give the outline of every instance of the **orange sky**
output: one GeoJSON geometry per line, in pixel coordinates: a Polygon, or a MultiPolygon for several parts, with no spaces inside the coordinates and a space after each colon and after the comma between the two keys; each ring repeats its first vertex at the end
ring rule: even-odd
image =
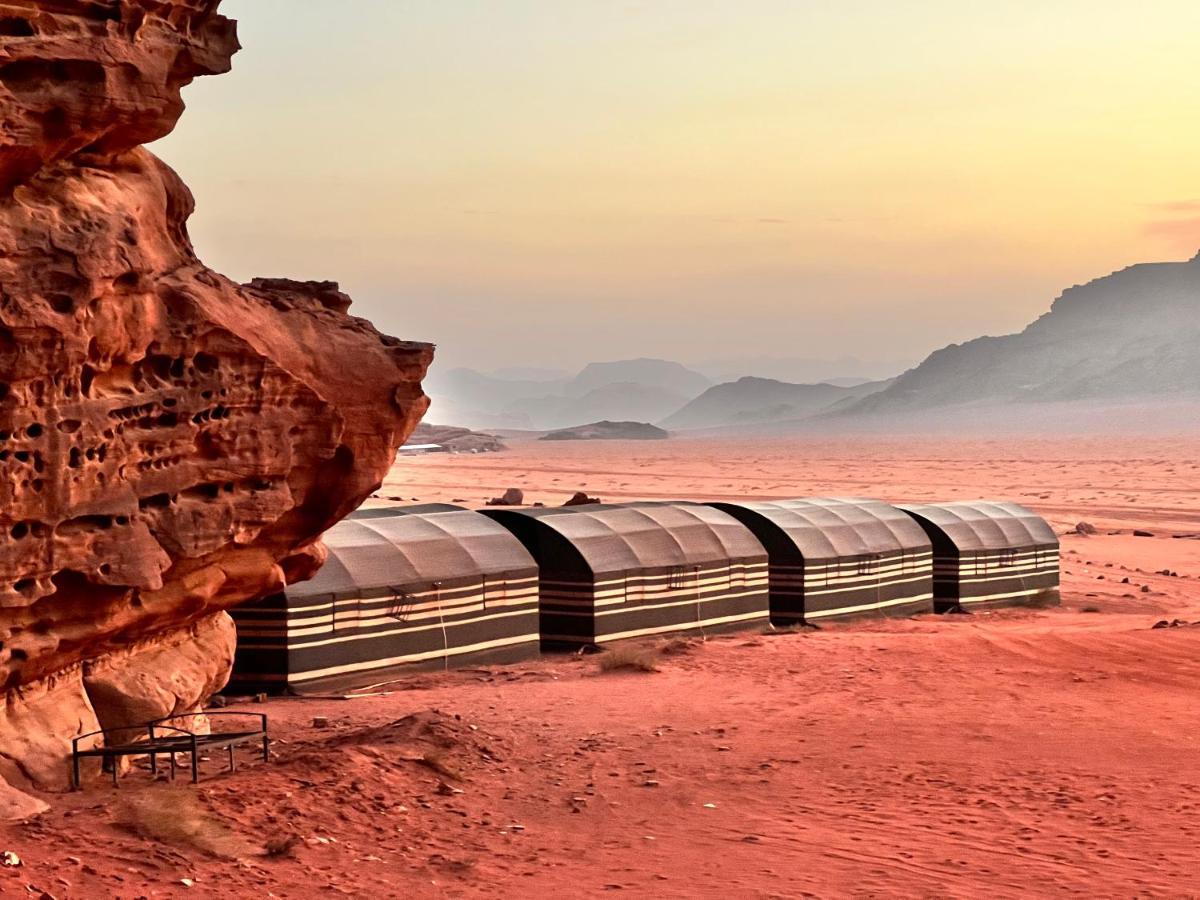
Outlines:
{"type": "Polygon", "coordinates": [[[1087,2],[796,2],[792,0],[405,0],[356,0],[344,7],[314,0],[224,0],[223,12],[239,19],[243,46],[231,75],[201,80],[186,90],[189,113],[156,151],[180,170],[199,198],[191,233],[204,260],[235,278],[277,274],[338,280],[356,297],[356,310],[401,337],[437,341],[440,365],[571,367],[589,360],[648,355],[691,361],[725,356],[836,357],[912,362],[947,342],[1018,329],[1045,309],[1060,289],[1134,262],[1191,257],[1200,245],[1200,66],[1196,65],[1200,4],[1170,0],[1145,5],[1087,2]]]}

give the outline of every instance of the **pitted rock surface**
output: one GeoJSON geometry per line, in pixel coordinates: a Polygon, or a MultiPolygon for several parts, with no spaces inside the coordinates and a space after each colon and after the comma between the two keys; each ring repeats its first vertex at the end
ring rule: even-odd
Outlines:
{"type": "MultiPolygon", "coordinates": [[[[347,312],[351,300],[334,283],[265,278],[240,286],[205,267],[194,255],[185,227],[194,201],[179,177],[139,144],[169,133],[183,109],[179,91],[196,76],[227,71],[237,46],[234,23],[216,13],[219,0],[0,0],[0,689],[6,692],[6,709],[0,717],[0,768],[41,786],[62,787],[61,765],[19,759],[23,747],[63,746],[88,714],[55,725],[45,709],[27,709],[42,679],[81,694],[71,709],[93,703],[100,722],[124,719],[103,707],[160,709],[175,688],[152,682],[163,657],[205,669],[186,683],[218,688],[226,675],[187,652],[154,653],[155,640],[175,649],[203,620],[314,572],[322,557],[318,536],[375,490],[428,403],[419,385],[433,354],[430,345],[390,339],[347,312]],[[105,680],[104,698],[88,698],[78,665],[100,672],[111,654],[120,654],[121,678],[105,680]],[[10,733],[16,721],[61,732],[30,737],[10,733]]],[[[179,698],[174,713],[196,705],[204,697],[179,698]]]]}

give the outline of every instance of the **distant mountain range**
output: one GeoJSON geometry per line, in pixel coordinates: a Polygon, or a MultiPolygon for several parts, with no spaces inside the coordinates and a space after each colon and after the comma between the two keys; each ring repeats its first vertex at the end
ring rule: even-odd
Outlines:
{"type": "MultiPolygon", "coordinates": [[[[1133,427],[1170,425],[1163,410],[1172,403],[1182,417],[1180,427],[1197,427],[1188,411],[1200,405],[1200,254],[1188,262],[1136,265],[1064,291],[1047,312],[1018,334],[983,337],[936,351],[924,361],[895,378],[866,381],[854,375],[796,383],[752,373],[716,383],[697,370],[667,360],[643,359],[588,364],[577,375],[546,378],[504,378],[467,369],[431,372],[425,387],[433,399],[431,420],[478,428],[551,430],[604,420],[650,422],[675,432],[732,429],[742,432],[783,433],[869,428],[992,427],[1003,425],[1050,427],[1078,423],[1133,427]]],[[[765,370],[784,361],[796,367],[807,361],[763,360],[765,370]]]]}
{"type": "Polygon", "coordinates": [[[539,430],[565,428],[601,420],[654,422],[672,414],[712,385],[708,378],[678,363],[654,359],[636,359],[620,361],[590,363],[574,376],[538,380],[502,378],[463,368],[440,373],[434,367],[424,385],[433,402],[429,416],[432,420],[476,427],[539,430]]]}

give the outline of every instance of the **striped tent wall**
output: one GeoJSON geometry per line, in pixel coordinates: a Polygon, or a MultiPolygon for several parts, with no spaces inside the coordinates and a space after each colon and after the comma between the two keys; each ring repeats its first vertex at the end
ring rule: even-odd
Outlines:
{"type": "Polygon", "coordinates": [[[583,646],[659,634],[734,630],[768,622],[768,564],[763,548],[737,520],[709,507],[689,504],[645,503],[552,509],[490,510],[484,512],[505,526],[527,547],[539,565],[542,640],[549,645],[583,646]]]}
{"type": "Polygon", "coordinates": [[[930,539],[906,514],[883,502],[868,499],[810,498],[792,500],[710,504],[743,522],[767,548],[770,564],[770,600],[772,621],[781,625],[821,622],[834,619],[869,616],[906,616],[933,611],[933,555],[930,539]]]}
{"type": "Polygon", "coordinates": [[[232,610],[239,636],[233,678],[234,688],[309,691],[371,682],[403,670],[526,659],[538,653],[538,569],[529,554],[505,529],[471,510],[407,514],[399,507],[393,515],[344,520],[325,533],[330,558],[314,578],[257,603],[232,610]]]}
{"type": "Polygon", "coordinates": [[[942,612],[954,609],[1033,604],[1044,605],[1059,602],[1060,571],[1059,542],[1051,527],[1039,516],[1018,504],[1006,502],[973,501],[936,504],[914,504],[901,506],[930,536],[934,552],[934,589],[937,608],[942,612]]]}

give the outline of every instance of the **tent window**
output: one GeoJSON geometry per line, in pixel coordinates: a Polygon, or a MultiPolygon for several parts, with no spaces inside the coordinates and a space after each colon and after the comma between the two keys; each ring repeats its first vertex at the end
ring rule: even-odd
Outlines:
{"type": "Polygon", "coordinates": [[[681,589],[687,586],[687,571],[685,567],[677,566],[671,569],[668,580],[668,589],[673,590],[681,589]]]}
{"type": "Polygon", "coordinates": [[[871,575],[877,573],[878,569],[878,559],[874,558],[863,558],[858,561],[858,575],[871,575]]]}
{"type": "Polygon", "coordinates": [[[729,565],[729,573],[728,586],[731,588],[738,588],[745,587],[746,583],[746,569],[744,564],[734,564],[732,561],[729,565]]]}
{"type": "Polygon", "coordinates": [[[413,595],[405,591],[395,591],[394,595],[387,611],[388,616],[398,621],[403,622],[407,621],[410,615],[416,599],[413,595]]]}
{"type": "Polygon", "coordinates": [[[998,563],[1000,567],[1010,567],[1015,566],[1016,562],[1017,552],[1015,549],[1007,549],[1001,551],[998,555],[998,563]]]}

